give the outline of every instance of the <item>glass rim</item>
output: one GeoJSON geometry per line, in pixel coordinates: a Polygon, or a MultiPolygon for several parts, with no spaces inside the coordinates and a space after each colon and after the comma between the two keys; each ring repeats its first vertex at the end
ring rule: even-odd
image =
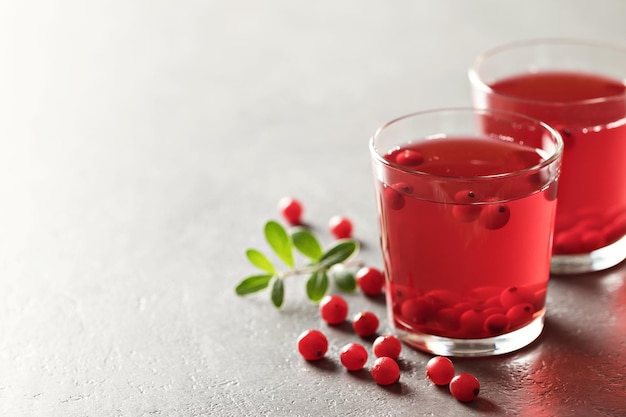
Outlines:
{"type": "MultiPolygon", "coordinates": [[[[465,181],[469,180],[478,181],[485,181],[500,180],[508,178],[532,173],[552,164],[562,156],[564,145],[562,137],[558,131],[540,120],[523,114],[508,111],[485,109],[470,107],[445,107],[413,112],[395,118],[379,126],[369,141],[370,152],[377,162],[396,170],[401,171],[409,175],[427,177],[447,181],[465,181]],[[409,168],[386,159],[380,149],[376,146],[376,142],[380,137],[389,127],[407,119],[413,118],[424,115],[449,112],[450,113],[473,113],[477,115],[484,114],[500,115],[524,120],[535,123],[548,132],[555,142],[555,148],[551,155],[537,164],[521,169],[504,173],[483,175],[466,175],[462,176],[434,174],[409,168]]],[[[436,134],[442,134],[444,138],[449,136],[444,132],[433,133],[433,137],[436,134]]]]}
{"type": "MultiPolygon", "coordinates": [[[[513,95],[500,93],[495,91],[485,82],[481,76],[481,65],[490,58],[504,52],[520,48],[536,46],[558,47],[563,46],[592,48],[622,55],[626,58],[626,48],[607,42],[570,38],[535,38],[505,43],[487,50],[477,56],[474,60],[468,71],[468,76],[472,85],[486,93],[504,97],[513,101],[537,104],[548,107],[592,105],[613,100],[626,100],[626,88],[622,94],[619,94],[580,100],[568,101],[549,101],[524,98],[513,95]]],[[[624,76],[618,80],[626,86],[626,72],[624,76]]]]}

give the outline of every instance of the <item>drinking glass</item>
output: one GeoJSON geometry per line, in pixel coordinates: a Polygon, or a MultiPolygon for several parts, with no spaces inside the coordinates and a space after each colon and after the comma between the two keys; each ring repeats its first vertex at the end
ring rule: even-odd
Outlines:
{"type": "Polygon", "coordinates": [[[626,49],[595,42],[559,39],[535,39],[501,46],[486,52],[476,59],[469,71],[474,107],[511,111],[525,114],[543,121],[559,131],[565,143],[559,189],[559,194],[554,236],[551,271],[555,274],[583,273],[610,268],[626,259],[626,49]]]}
{"type": "Polygon", "coordinates": [[[433,354],[449,356],[486,356],[506,353],[525,347],[539,336],[543,327],[556,201],[556,190],[563,144],[559,133],[540,121],[515,113],[464,108],[450,108],[413,113],[388,122],[377,130],[369,142],[375,182],[380,238],[385,273],[388,315],[399,336],[410,345],[433,354]]]}

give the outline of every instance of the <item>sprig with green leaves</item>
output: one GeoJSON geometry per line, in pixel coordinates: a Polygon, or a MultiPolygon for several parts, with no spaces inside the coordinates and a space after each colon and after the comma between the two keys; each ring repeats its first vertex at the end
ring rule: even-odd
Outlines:
{"type": "Polygon", "coordinates": [[[309,299],[316,304],[327,294],[331,281],[343,292],[352,292],[356,290],[356,283],[355,276],[350,267],[349,260],[359,251],[359,245],[357,241],[352,239],[343,239],[335,241],[331,247],[324,250],[315,234],[307,228],[298,227],[289,232],[278,222],[271,220],[264,225],[264,234],[267,242],[275,255],[280,259],[287,269],[281,270],[260,250],[251,248],[246,251],[246,256],[249,262],[260,271],[243,279],[235,288],[236,294],[242,296],[255,293],[270,288],[271,301],[276,308],[280,308],[283,304],[285,295],[284,282],[287,277],[298,275],[307,275],[306,292],[309,299]],[[294,249],[310,261],[305,266],[297,267],[294,249]]]}

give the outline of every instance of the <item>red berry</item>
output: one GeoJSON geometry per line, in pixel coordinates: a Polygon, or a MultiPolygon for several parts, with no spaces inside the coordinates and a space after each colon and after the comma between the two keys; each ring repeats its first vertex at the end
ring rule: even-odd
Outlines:
{"type": "Polygon", "coordinates": [[[403,208],[405,204],[405,198],[404,194],[409,194],[409,195],[413,193],[413,187],[406,183],[400,182],[392,185],[385,185],[383,191],[383,197],[385,201],[386,206],[394,210],[399,210],[403,208]]]}
{"type": "Polygon", "coordinates": [[[297,344],[297,349],[304,359],[311,361],[318,360],[324,357],[328,348],[328,342],[326,336],[321,332],[317,330],[307,330],[298,337],[297,344]]]}
{"type": "Polygon", "coordinates": [[[297,199],[289,197],[284,197],[279,200],[278,206],[281,214],[288,223],[292,225],[297,225],[301,223],[301,218],[303,210],[303,206],[297,199]]]}
{"type": "Polygon", "coordinates": [[[367,351],[361,344],[355,343],[350,343],[343,347],[340,352],[340,361],[348,370],[352,371],[356,371],[362,369],[367,361],[368,357],[367,351]]]}
{"type": "Polygon", "coordinates": [[[405,204],[405,198],[400,192],[393,188],[389,186],[385,186],[383,190],[383,198],[386,204],[386,206],[394,210],[399,210],[403,208],[405,204]]]}
{"type": "Polygon", "coordinates": [[[523,303],[534,303],[534,294],[529,289],[515,286],[511,286],[502,291],[499,298],[501,304],[505,309],[509,309],[515,305],[523,303]]]}
{"type": "Polygon", "coordinates": [[[463,190],[461,190],[455,193],[454,198],[455,201],[459,203],[474,203],[478,201],[479,201],[478,197],[474,191],[467,189],[463,190]]]}
{"type": "Polygon", "coordinates": [[[377,337],[373,344],[373,352],[376,357],[389,357],[395,359],[399,357],[402,347],[402,345],[399,339],[392,335],[385,335],[377,337]]]}
{"type": "Polygon", "coordinates": [[[365,311],[367,312],[361,312],[355,315],[352,321],[352,325],[355,332],[362,337],[366,337],[375,334],[378,328],[379,324],[379,320],[377,316],[372,312],[365,311]]]}
{"type": "Polygon", "coordinates": [[[430,380],[436,385],[446,385],[450,383],[455,373],[455,369],[451,360],[446,357],[440,356],[436,356],[427,361],[425,375],[430,380]]]}
{"type": "Polygon", "coordinates": [[[364,267],[359,269],[355,275],[355,277],[357,284],[364,294],[371,296],[379,295],[382,291],[385,283],[385,279],[383,273],[379,270],[375,268],[371,267],[364,267]]]}
{"type": "Polygon", "coordinates": [[[465,337],[474,338],[482,337],[484,325],[485,315],[482,310],[474,309],[469,309],[461,314],[459,318],[459,324],[461,329],[465,336],[465,337]]]}
{"type": "Polygon", "coordinates": [[[343,297],[336,295],[327,295],[320,301],[319,309],[321,318],[329,324],[334,325],[342,323],[346,320],[348,313],[348,305],[343,297]]]}
{"type": "Polygon", "coordinates": [[[352,236],[352,228],[353,230],[352,222],[348,218],[340,216],[333,216],[329,222],[329,229],[331,233],[334,237],[338,239],[349,238],[352,236]]]}
{"type": "Polygon", "coordinates": [[[480,383],[472,374],[462,373],[451,379],[449,387],[451,393],[458,401],[467,402],[474,400],[478,396],[480,389],[480,383]]]}
{"type": "Polygon", "coordinates": [[[423,297],[409,299],[403,302],[400,309],[401,314],[404,319],[410,322],[417,324],[423,324],[430,319],[432,312],[427,300],[423,297]]]}
{"type": "Polygon", "coordinates": [[[478,198],[474,192],[470,190],[461,190],[454,195],[454,200],[461,204],[454,205],[452,209],[452,213],[455,218],[463,222],[471,222],[477,219],[481,212],[481,205],[471,204],[478,201],[478,198]]]}
{"type": "Polygon", "coordinates": [[[485,332],[491,335],[495,335],[504,333],[507,329],[509,325],[509,319],[505,314],[501,313],[495,313],[489,315],[485,320],[484,324],[484,328],[485,332]]]}
{"type": "Polygon", "coordinates": [[[398,152],[395,157],[398,164],[403,165],[408,167],[417,166],[423,163],[424,159],[423,155],[419,152],[414,150],[409,149],[405,149],[398,152]]]}
{"type": "Polygon", "coordinates": [[[436,322],[444,329],[447,330],[457,330],[460,325],[460,316],[464,311],[453,308],[443,308],[437,312],[436,322]]]}
{"type": "Polygon", "coordinates": [[[589,251],[602,247],[605,243],[605,238],[601,231],[595,230],[586,230],[581,235],[581,244],[589,251]]]}
{"type": "Polygon", "coordinates": [[[508,206],[503,204],[494,204],[486,206],[481,212],[480,215],[479,220],[483,226],[487,229],[491,230],[495,230],[499,229],[503,227],[508,223],[510,216],[510,210],[508,206]]]}
{"type": "Polygon", "coordinates": [[[371,369],[371,374],[375,382],[380,385],[389,385],[394,383],[398,381],[400,377],[400,370],[398,365],[396,361],[389,357],[379,357],[375,362],[371,369]]]}
{"type": "Polygon", "coordinates": [[[532,305],[528,303],[522,303],[512,306],[506,313],[506,315],[509,320],[511,329],[519,327],[531,321],[534,313],[534,310],[532,305]]]}

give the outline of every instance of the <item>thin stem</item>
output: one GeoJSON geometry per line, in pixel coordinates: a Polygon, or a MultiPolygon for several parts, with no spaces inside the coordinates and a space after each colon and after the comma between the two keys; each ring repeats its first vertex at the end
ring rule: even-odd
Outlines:
{"type": "MultiPolygon", "coordinates": [[[[280,271],[276,272],[276,276],[280,278],[286,278],[290,276],[309,274],[320,271],[330,269],[330,267],[325,265],[317,264],[313,264],[305,267],[299,268],[295,268],[290,270],[284,271],[280,271]]],[[[349,267],[361,268],[366,265],[363,261],[355,260],[350,260],[339,264],[349,267]]]]}

